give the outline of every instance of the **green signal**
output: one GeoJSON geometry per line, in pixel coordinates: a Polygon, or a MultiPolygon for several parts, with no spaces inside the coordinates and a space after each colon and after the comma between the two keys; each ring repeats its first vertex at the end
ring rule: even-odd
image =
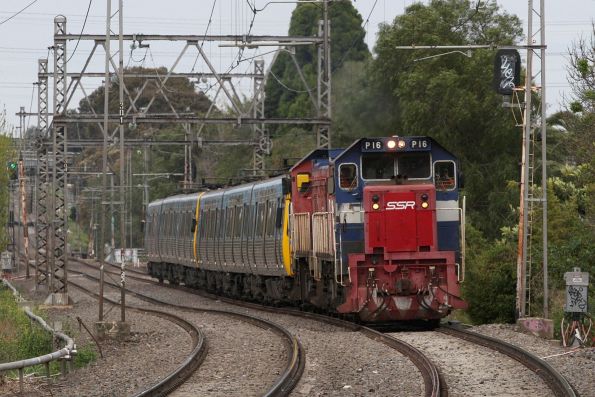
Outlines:
{"type": "Polygon", "coordinates": [[[12,161],[8,163],[8,168],[11,170],[16,170],[17,168],[17,163],[12,161]]]}

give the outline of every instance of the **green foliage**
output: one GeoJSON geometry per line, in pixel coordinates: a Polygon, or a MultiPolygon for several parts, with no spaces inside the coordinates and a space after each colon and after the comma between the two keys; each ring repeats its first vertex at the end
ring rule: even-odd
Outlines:
{"type": "Polygon", "coordinates": [[[494,52],[490,50],[473,51],[471,58],[465,58],[457,52],[437,56],[439,52],[427,50],[410,51],[395,50],[395,46],[416,44],[420,45],[503,44],[510,44],[521,37],[521,24],[518,18],[501,12],[495,2],[482,3],[480,8],[470,7],[470,1],[454,0],[450,1],[433,1],[428,5],[417,3],[407,8],[406,13],[396,18],[393,24],[381,26],[376,47],[377,57],[371,66],[371,84],[385,96],[393,96],[388,106],[377,110],[393,123],[384,130],[403,135],[430,135],[460,158],[465,176],[470,216],[482,222],[476,224],[487,237],[497,238],[501,227],[513,221],[508,210],[511,198],[504,188],[509,180],[517,179],[521,135],[509,111],[502,109],[502,98],[492,90],[492,77],[494,52]],[[430,55],[434,58],[420,60],[430,55]]]}
{"type": "MultiPolygon", "coordinates": [[[[272,68],[272,73],[266,84],[266,99],[265,106],[267,115],[281,117],[303,117],[315,115],[315,108],[305,85],[297,71],[295,63],[287,52],[281,52],[272,68]]],[[[349,61],[363,61],[369,57],[369,52],[364,41],[365,32],[362,26],[362,18],[350,2],[333,2],[329,7],[329,17],[331,21],[331,71],[336,71],[345,63],[349,61]]],[[[306,36],[316,36],[318,32],[318,22],[322,17],[322,11],[320,6],[312,3],[303,3],[297,5],[292,14],[289,31],[289,35],[306,36]]],[[[296,60],[302,71],[306,82],[311,89],[312,96],[316,94],[317,61],[316,48],[312,46],[298,46],[295,55],[296,60]]]]}
{"type": "Polygon", "coordinates": [[[0,289],[0,362],[10,362],[35,357],[49,353],[52,346],[52,336],[44,330],[31,321],[17,305],[11,292],[5,289],[0,289]]]}
{"type": "Polygon", "coordinates": [[[478,230],[468,224],[468,248],[469,256],[467,260],[466,278],[463,284],[463,294],[469,305],[468,314],[473,323],[487,323],[491,322],[510,323],[515,321],[516,273],[515,269],[516,249],[515,240],[506,239],[489,242],[483,238],[478,230]]]}
{"type": "Polygon", "coordinates": [[[81,347],[77,347],[77,353],[74,357],[74,363],[75,367],[80,368],[84,367],[93,362],[97,360],[97,354],[92,345],[86,345],[81,347]]]}
{"type": "MultiPolygon", "coordinates": [[[[145,177],[133,175],[126,193],[128,206],[127,212],[131,217],[127,232],[127,246],[138,247],[142,245],[141,220],[144,216],[143,203],[171,195],[178,191],[178,184],[184,171],[184,148],[180,145],[156,145],[145,149],[134,150],[125,154],[127,171],[131,174],[154,174],[145,177]],[[146,196],[144,185],[145,181],[148,186],[146,196]]],[[[170,113],[172,106],[178,113],[191,113],[199,116],[205,114],[212,104],[204,93],[197,90],[193,82],[186,78],[170,78],[163,88],[164,95],[160,92],[154,79],[126,77],[126,72],[133,72],[164,77],[167,73],[167,69],[134,67],[126,70],[125,75],[126,90],[134,97],[138,96],[135,107],[151,113],[170,113]]],[[[86,251],[86,247],[95,227],[99,235],[101,222],[99,218],[102,184],[102,177],[73,180],[77,185],[77,191],[96,189],[90,200],[86,200],[77,204],[77,215],[76,226],[71,223],[70,248],[86,251]]],[[[125,139],[164,140],[184,141],[186,132],[181,125],[163,124],[138,124],[125,127],[125,139]]],[[[78,167],[90,170],[102,170],[102,149],[87,149],[76,159],[78,167]]],[[[104,101],[104,90],[101,86],[89,95],[89,100],[80,100],[78,111],[103,113],[104,101]]],[[[80,125],[76,124],[69,127],[69,135],[81,139],[104,139],[99,126],[92,124],[80,125]]],[[[118,178],[121,166],[119,149],[114,149],[107,153],[109,163],[115,176],[114,181],[115,186],[119,185],[118,178]]],[[[118,93],[119,89],[117,78],[110,85],[109,109],[111,113],[118,113],[119,105],[118,93]]],[[[211,164],[206,164],[201,168],[208,171],[202,176],[211,176],[215,167],[211,164]]],[[[115,213],[115,236],[120,234],[119,213],[115,213]]],[[[129,97],[125,94],[124,105],[125,110],[130,106],[129,97]]],[[[209,139],[209,130],[205,129],[203,137],[209,139]]],[[[110,221],[106,215],[107,231],[110,221]]],[[[218,114],[216,107],[212,114],[218,114]]]]}
{"type": "Polygon", "coordinates": [[[574,101],[570,103],[570,110],[574,113],[582,112],[583,111],[583,107],[581,103],[578,101],[574,101]]]}
{"type": "Polygon", "coordinates": [[[576,68],[578,72],[582,78],[587,78],[592,71],[592,67],[589,63],[589,60],[585,58],[581,58],[577,60],[577,68],[576,68]]]}
{"type": "Polygon", "coordinates": [[[72,251],[81,252],[87,252],[87,248],[89,243],[89,235],[83,230],[81,226],[71,219],[68,223],[68,244],[72,251]]]}
{"type": "Polygon", "coordinates": [[[13,161],[15,158],[14,150],[11,139],[7,136],[1,134],[0,130],[0,165],[2,165],[4,172],[0,172],[0,252],[5,251],[9,240],[7,229],[4,225],[6,225],[8,221],[9,195],[9,191],[8,187],[9,183],[9,171],[4,167],[9,161],[13,161]]]}

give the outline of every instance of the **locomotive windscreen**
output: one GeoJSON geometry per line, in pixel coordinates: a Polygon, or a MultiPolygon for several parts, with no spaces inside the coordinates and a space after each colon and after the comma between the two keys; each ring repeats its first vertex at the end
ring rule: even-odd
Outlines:
{"type": "Polygon", "coordinates": [[[362,178],[368,180],[388,180],[397,175],[405,176],[409,179],[426,179],[431,177],[431,158],[429,152],[410,152],[408,153],[366,153],[362,154],[362,178]]]}

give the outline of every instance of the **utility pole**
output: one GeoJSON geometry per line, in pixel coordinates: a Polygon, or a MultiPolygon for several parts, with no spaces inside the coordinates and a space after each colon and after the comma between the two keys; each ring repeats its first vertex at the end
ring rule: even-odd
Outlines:
{"type": "Polygon", "coordinates": [[[545,17],[544,0],[540,0],[538,9],[534,8],[534,0],[529,0],[528,9],[527,45],[532,47],[527,48],[527,62],[525,80],[525,105],[523,121],[523,142],[520,207],[519,231],[517,265],[517,287],[516,308],[518,319],[531,315],[531,302],[533,265],[532,250],[534,205],[541,204],[543,228],[542,236],[543,306],[543,318],[549,317],[548,270],[547,202],[546,106],[545,84],[545,17]],[[534,184],[535,160],[535,151],[538,132],[541,137],[541,197],[535,197],[537,189],[534,184]],[[532,113],[532,94],[534,90],[540,93],[540,112],[534,120],[532,113]],[[534,74],[533,56],[536,52],[539,48],[540,63],[538,72],[534,74]],[[534,30],[535,16],[539,18],[538,28],[534,30]]]}
{"type": "MultiPolygon", "coordinates": [[[[331,117],[331,70],[330,31],[331,27],[328,12],[329,0],[324,0],[323,5],[323,20],[319,21],[319,35],[322,39],[322,44],[318,46],[318,73],[317,86],[318,118],[330,121],[331,117]]],[[[321,124],[317,126],[317,147],[330,149],[331,145],[331,135],[330,124],[321,124]]]]}
{"type": "Polygon", "coordinates": [[[27,219],[26,194],[26,180],[23,153],[23,149],[25,134],[25,118],[26,116],[25,107],[20,107],[19,117],[20,119],[20,142],[19,144],[20,150],[18,166],[18,176],[20,200],[22,230],[23,236],[23,241],[25,260],[26,279],[30,279],[29,260],[29,241],[27,219]]]}
{"type": "Polygon", "coordinates": [[[110,79],[110,51],[111,21],[111,0],[106,0],[107,9],[106,16],[105,45],[104,43],[105,56],[104,93],[103,141],[102,162],[102,192],[100,200],[100,234],[98,251],[100,256],[99,312],[98,327],[104,320],[103,306],[104,294],[104,272],[106,257],[105,243],[106,239],[106,207],[108,198],[107,193],[107,175],[108,171],[107,154],[109,147],[108,143],[109,125],[109,101],[110,79]]]}
{"type": "Polygon", "coordinates": [[[120,198],[120,225],[121,265],[120,277],[121,297],[121,322],[125,323],[125,275],[126,261],[125,257],[126,243],[126,167],[124,127],[124,93],[123,89],[124,85],[123,52],[123,0],[119,0],[119,11],[118,15],[119,19],[119,63],[118,70],[119,92],[119,109],[120,119],[119,123],[120,159],[120,184],[119,188],[120,198]]]}
{"type": "Polygon", "coordinates": [[[48,206],[49,202],[48,196],[49,188],[49,154],[45,143],[48,138],[49,115],[48,110],[48,59],[38,59],[38,113],[37,162],[36,172],[37,180],[37,193],[36,208],[35,231],[36,248],[35,261],[35,269],[36,291],[40,285],[49,288],[49,278],[50,274],[48,258],[50,254],[49,246],[48,242],[50,237],[48,206]]]}

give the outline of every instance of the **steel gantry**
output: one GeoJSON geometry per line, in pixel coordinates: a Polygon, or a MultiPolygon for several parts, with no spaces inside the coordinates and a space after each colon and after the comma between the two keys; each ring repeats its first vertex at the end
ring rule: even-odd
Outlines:
{"type": "Polygon", "coordinates": [[[66,102],[67,85],[66,66],[67,42],[63,37],[66,33],[66,16],[57,16],[54,20],[54,68],[52,138],[52,155],[51,192],[48,196],[52,204],[49,213],[49,229],[50,233],[48,261],[51,273],[50,284],[50,295],[47,303],[63,305],[68,303],[67,270],[68,259],[67,254],[67,197],[66,193],[67,183],[66,155],[67,151],[67,126],[62,120],[66,112],[66,102]]]}
{"type": "MultiPolygon", "coordinates": [[[[324,20],[320,22],[318,36],[238,35],[192,35],[124,34],[121,4],[119,30],[116,34],[110,27],[111,13],[106,16],[106,35],[88,34],[68,34],[65,16],[54,18],[53,71],[48,70],[48,59],[38,60],[38,134],[36,230],[36,269],[37,285],[47,285],[54,303],[68,303],[66,271],[67,224],[68,208],[66,189],[67,181],[68,127],[73,124],[90,123],[97,125],[103,134],[103,174],[115,175],[113,171],[117,167],[110,155],[106,160],[107,152],[120,152],[120,180],[115,188],[120,187],[120,223],[124,223],[123,217],[126,212],[124,187],[129,185],[124,172],[124,152],[133,147],[161,144],[181,144],[185,151],[184,182],[190,182],[191,145],[219,144],[230,145],[247,144],[253,147],[253,176],[265,176],[265,156],[270,154],[271,142],[266,125],[300,125],[313,127],[317,134],[317,145],[323,147],[330,147],[331,100],[330,45],[330,23],[328,19],[328,0],[320,0],[324,7],[324,20]],[[254,59],[253,71],[242,73],[233,72],[237,65],[222,71],[217,69],[203,49],[204,42],[220,42],[221,47],[239,47],[241,55],[243,49],[266,46],[277,47],[270,69],[279,52],[288,52],[312,102],[315,116],[298,118],[268,118],[264,112],[266,75],[264,60],[254,59]],[[165,72],[123,69],[123,44],[126,40],[136,48],[149,48],[151,42],[165,41],[184,44],[174,61],[165,72]],[[217,89],[208,111],[202,116],[175,107],[169,96],[168,81],[177,78],[194,78],[217,89]],[[151,124],[179,124],[185,129],[184,140],[161,140],[125,141],[126,132],[140,123],[151,124]],[[85,78],[104,78],[104,110],[102,114],[91,105],[87,113],[66,111],[76,95],[82,94],[81,103],[91,104],[85,85],[85,78]],[[252,126],[252,136],[231,142],[203,139],[201,133],[206,125],[221,125],[252,126]],[[318,56],[318,79],[316,87],[310,88],[295,55],[295,47],[304,45],[316,47],[318,56]],[[92,47],[79,71],[67,73],[67,41],[92,41],[92,47]],[[252,79],[253,96],[247,106],[243,105],[235,85],[238,79],[252,79]],[[117,82],[119,89],[119,108],[117,113],[108,112],[109,85],[117,82]],[[102,48],[105,55],[105,71],[92,71],[92,59],[102,48]],[[186,55],[201,61],[202,70],[180,70],[186,55]],[[50,125],[48,107],[48,79],[53,79],[53,111],[50,125]],[[140,87],[131,92],[127,87],[125,78],[144,78],[140,87]],[[222,116],[220,112],[213,112],[216,103],[226,102],[230,115],[222,116]],[[111,40],[119,40],[119,63],[110,50],[111,40]],[[166,104],[170,112],[155,112],[153,108],[157,99],[166,104]],[[149,99],[139,106],[139,98],[149,90],[153,91],[149,99]]],[[[96,139],[79,139],[72,143],[79,148],[96,147],[101,143],[96,139]]],[[[113,205],[113,197],[102,197],[103,209],[108,202],[113,205]]],[[[105,248],[103,236],[97,251],[101,252],[105,248]]],[[[126,233],[123,224],[120,232],[126,233]]],[[[103,188],[106,195],[110,188],[103,188]]],[[[125,235],[121,243],[124,248],[125,235]]]]}
{"type": "Polygon", "coordinates": [[[49,233],[48,208],[49,170],[48,151],[45,142],[48,138],[48,123],[49,119],[48,110],[48,59],[38,59],[38,116],[36,144],[37,150],[36,185],[37,193],[35,217],[35,235],[36,243],[35,266],[35,274],[36,286],[43,286],[48,287],[49,279],[49,264],[48,259],[49,245],[48,247],[49,233]]]}

